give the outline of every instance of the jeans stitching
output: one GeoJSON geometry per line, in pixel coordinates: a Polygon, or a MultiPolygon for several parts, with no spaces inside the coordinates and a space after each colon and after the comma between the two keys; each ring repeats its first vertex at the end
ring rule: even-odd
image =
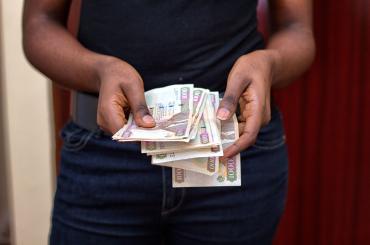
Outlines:
{"type": "Polygon", "coordinates": [[[82,150],[87,144],[91,138],[92,138],[95,133],[96,132],[92,131],[87,134],[85,134],[75,143],[71,143],[69,142],[71,137],[73,137],[73,135],[72,134],[67,136],[65,142],[64,140],[65,144],[64,145],[66,150],[70,151],[75,152],[82,150]]]}
{"type": "Polygon", "coordinates": [[[177,205],[174,207],[168,210],[166,210],[162,211],[162,215],[167,215],[179,209],[183,203],[185,198],[186,190],[185,188],[182,188],[181,196],[179,201],[177,205]]]}
{"type": "Polygon", "coordinates": [[[73,147],[74,146],[78,146],[81,142],[82,140],[81,139],[77,142],[76,143],[72,143],[70,142],[72,137],[76,134],[80,133],[81,131],[82,133],[82,129],[78,129],[78,130],[68,133],[65,133],[65,141],[68,145],[73,147]]]}

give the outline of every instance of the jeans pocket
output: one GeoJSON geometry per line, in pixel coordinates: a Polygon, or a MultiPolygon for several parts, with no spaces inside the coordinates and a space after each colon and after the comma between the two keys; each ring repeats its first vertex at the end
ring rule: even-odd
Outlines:
{"type": "Polygon", "coordinates": [[[91,138],[94,136],[95,132],[93,131],[89,131],[80,127],[74,123],[70,122],[62,129],[61,133],[61,137],[63,140],[63,149],[67,151],[76,152],[80,151],[85,148],[91,138]]]}

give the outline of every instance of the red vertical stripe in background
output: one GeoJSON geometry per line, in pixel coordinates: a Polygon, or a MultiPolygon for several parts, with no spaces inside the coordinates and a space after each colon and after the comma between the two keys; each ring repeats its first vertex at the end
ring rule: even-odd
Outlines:
{"type": "Polygon", "coordinates": [[[317,56],[314,65],[301,81],[286,89],[277,93],[278,101],[285,117],[285,125],[287,134],[290,158],[290,182],[287,208],[274,245],[312,245],[316,244],[329,245],[365,245],[370,244],[370,194],[368,189],[370,185],[370,145],[368,141],[370,137],[370,73],[370,61],[369,57],[370,33],[369,2],[365,0],[332,0],[322,1],[316,0],[314,7],[315,32],[317,47],[317,56]]]}
{"type": "MultiPolygon", "coordinates": [[[[274,245],[370,245],[370,75],[370,2],[366,0],[314,0],[314,13],[317,56],[314,65],[302,79],[286,89],[275,93],[284,117],[290,156],[290,175],[287,208],[278,232],[274,245]]],[[[54,101],[56,133],[69,117],[69,94],[54,88],[54,101]]],[[[74,0],[70,22],[71,31],[76,34],[80,1],[74,0]]],[[[60,140],[57,140],[57,149],[60,149],[60,140]]]]}

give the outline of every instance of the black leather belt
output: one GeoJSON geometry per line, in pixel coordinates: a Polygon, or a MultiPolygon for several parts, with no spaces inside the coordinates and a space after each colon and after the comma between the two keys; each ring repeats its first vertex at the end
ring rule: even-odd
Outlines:
{"type": "Polygon", "coordinates": [[[100,128],[97,124],[97,113],[98,99],[98,95],[94,94],[85,93],[76,91],[72,91],[72,101],[71,106],[72,120],[79,126],[90,131],[95,131],[100,128]]]}

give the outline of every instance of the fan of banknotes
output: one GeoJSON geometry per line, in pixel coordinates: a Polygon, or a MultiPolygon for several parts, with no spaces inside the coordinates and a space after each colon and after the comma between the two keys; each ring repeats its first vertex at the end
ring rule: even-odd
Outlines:
{"type": "Polygon", "coordinates": [[[153,165],[172,167],[172,181],[173,187],[233,186],[241,186],[240,169],[240,154],[222,162],[218,159],[223,155],[223,150],[237,140],[239,136],[237,119],[235,115],[229,120],[220,122],[216,117],[216,113],[220,100],[219,93],[200,88],[196,88],[191,84],[182,84],[153,89],[145,93],[147,105],[156,123],[155,128],[141,128],[136,125],[132,114],[130,114],[127,124],[114,135],[113,139],[121,142],[134,141],[141,141],[141,151],[151,157],[151,161],[153,165]]]}

